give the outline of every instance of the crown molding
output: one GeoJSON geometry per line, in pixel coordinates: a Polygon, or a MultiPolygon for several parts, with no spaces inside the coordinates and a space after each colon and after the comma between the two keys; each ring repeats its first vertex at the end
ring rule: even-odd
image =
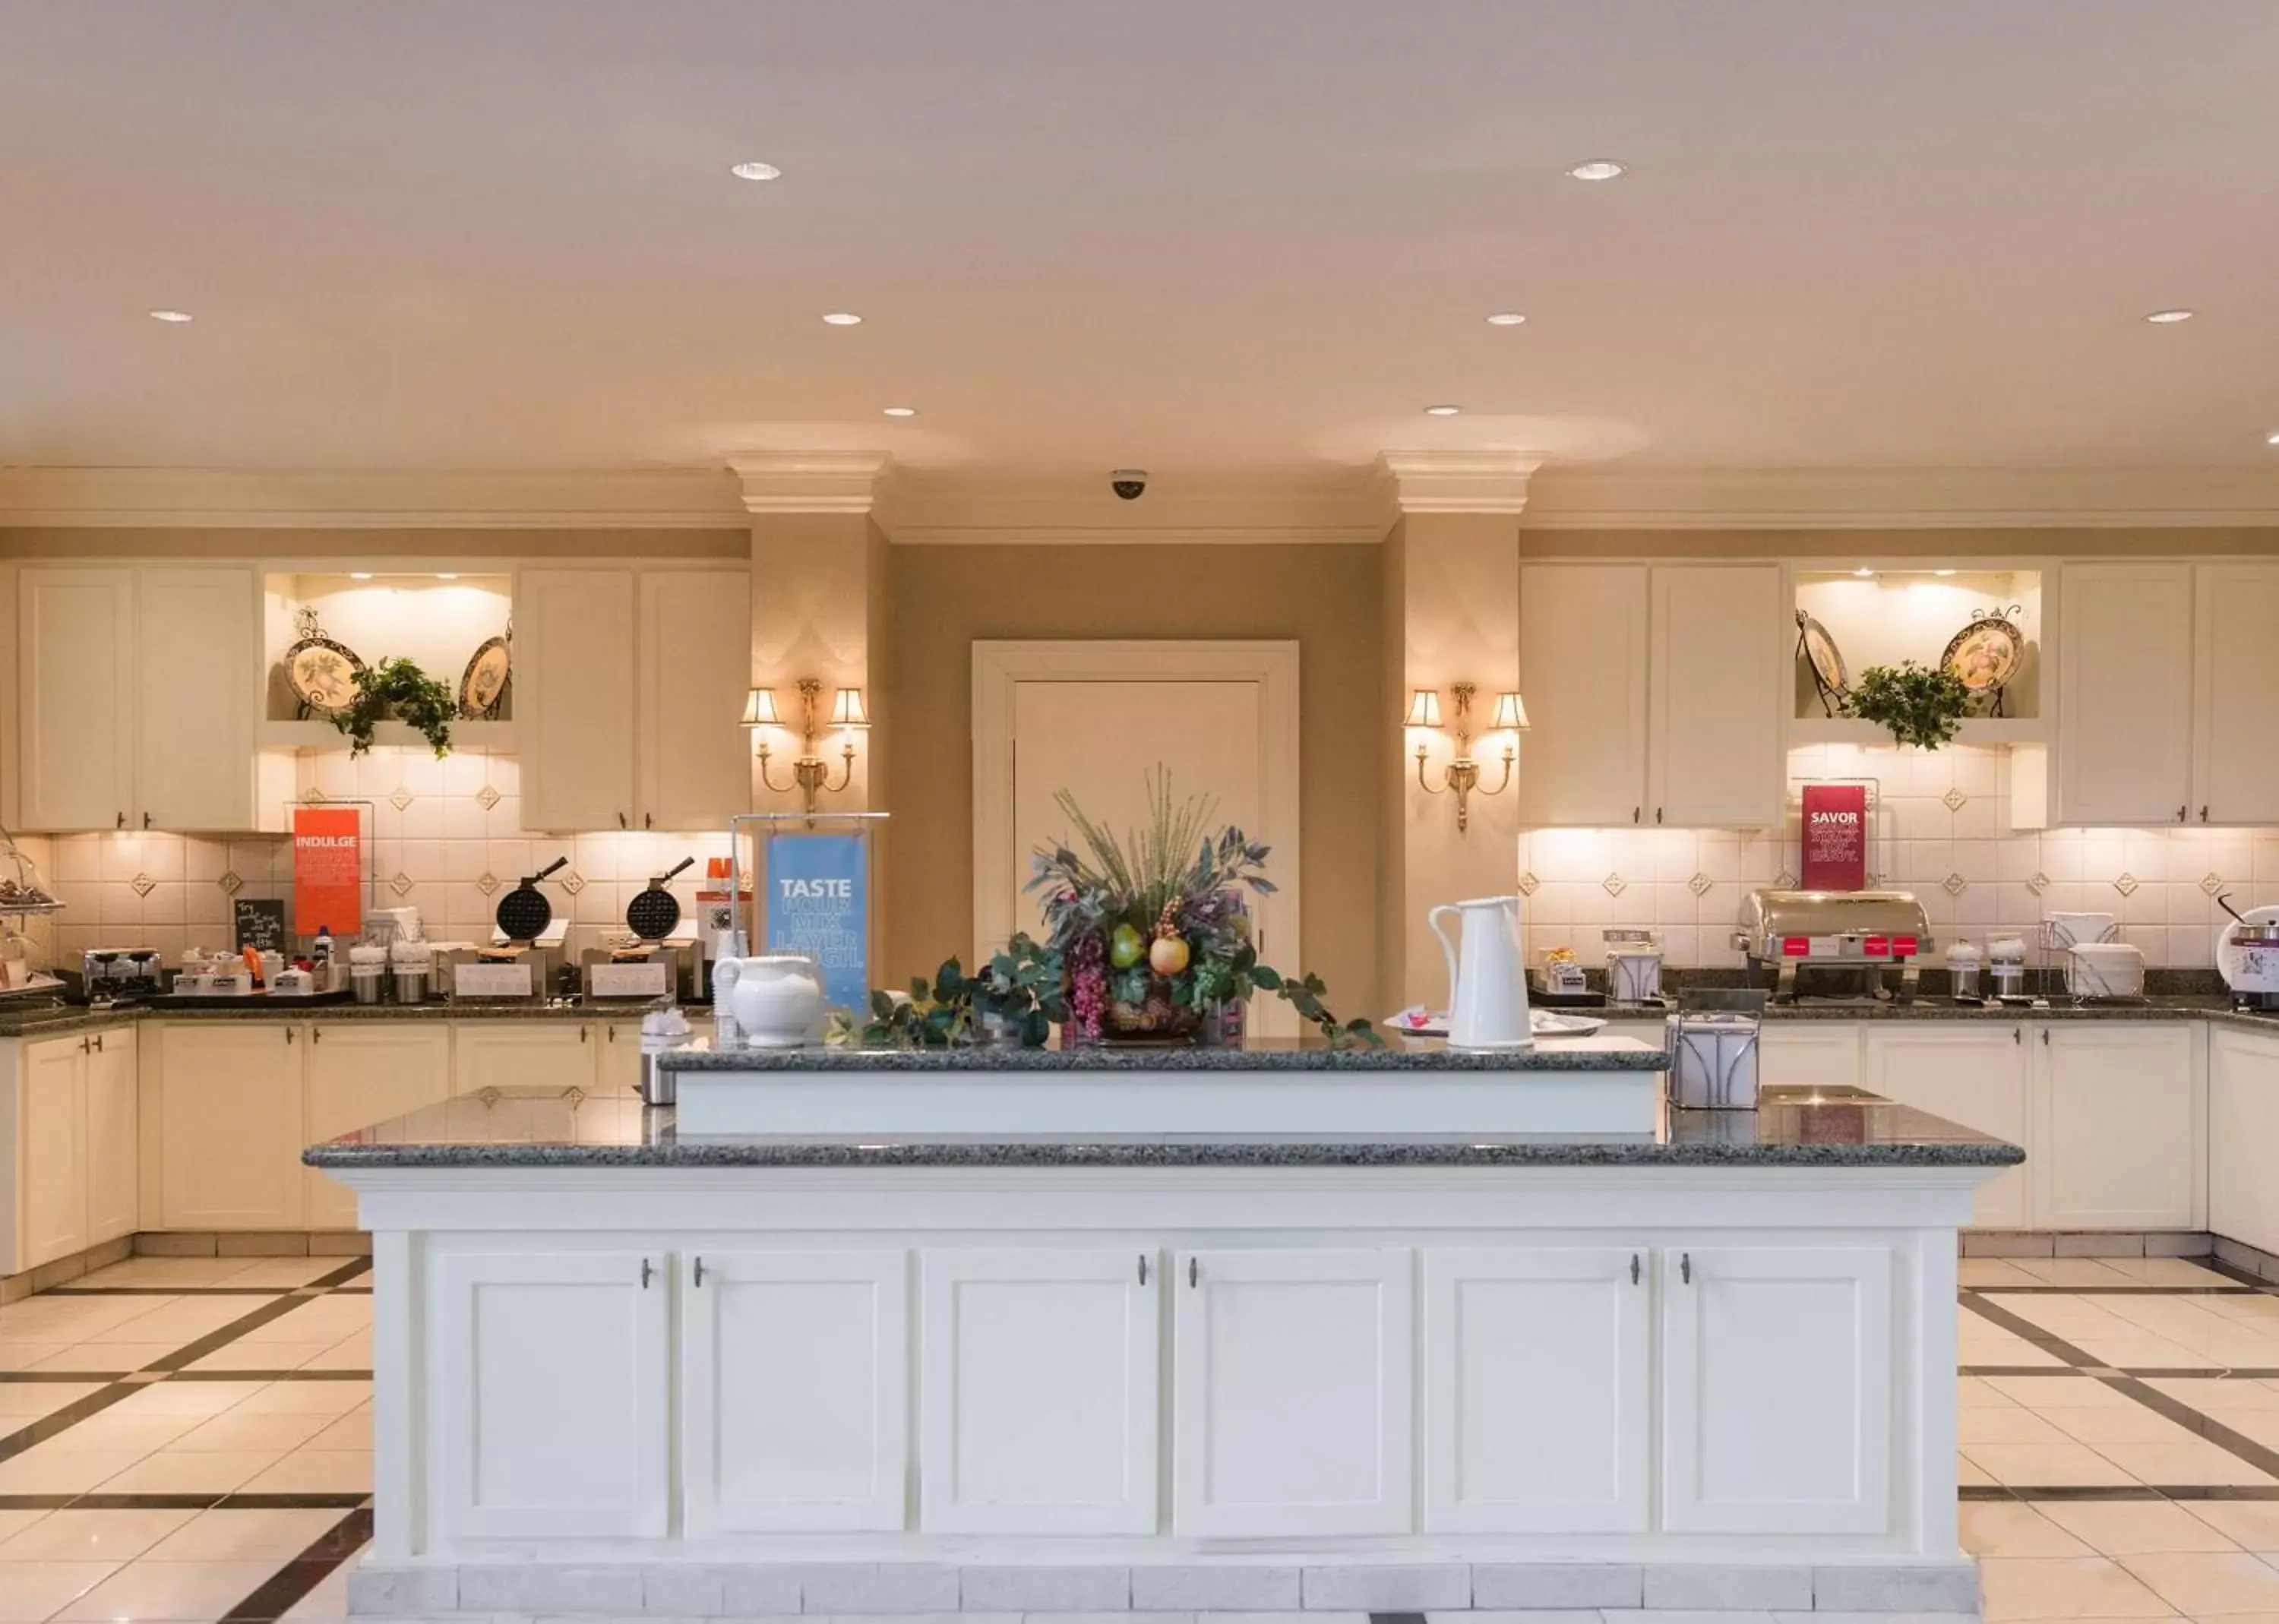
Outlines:
{"type": "Polygon", "coordinates": [[[1392,521],[1377,479],[1368,469],[1324,467],[1153,475],[1143,495],[1127,502],[1110,491],[1106,475],[1014,478],[964,471],[902,471],[880,504],[879,521],[896,545],[1373,544],[1381,541],[1392,521]]]}
{"type": "Polygon", "coordinates": [[[1537,475],[1525,522],[1529,528],[1573,530],[2245,527],[2279,525],[2279,471],[2234,469],[1768,469],[1764,470],[1556,468],[1537,475]]]}
{"type": "Polygon", "coordinates": [[[1520,514],[1528,508],[1531,479],[1545,458],[1537,453],[1487,450],[1410,450],[1382,452],[1377,464],[1391,492],[1393,504],[1400,514],[1520,514]]]}
{"type": "Polygon", "coordinates": [[[384,471],[380,471],[0,467],[0,527],[305,528],[388,529],[721,529],[745,524],[733,475],[708,470],[384,471]]]}
{"type": "Polygon", "coordinates": [[[749,514],[871,513],[879,502],[882,488],[894,469],[891,455],[882,451],[796,450],[749,452],[730,458],[730,466],[740,483],[743,509],[749,514]]]}

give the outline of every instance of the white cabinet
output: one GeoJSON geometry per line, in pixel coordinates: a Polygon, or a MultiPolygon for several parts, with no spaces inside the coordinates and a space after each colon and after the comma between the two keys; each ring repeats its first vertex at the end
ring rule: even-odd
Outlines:
{"type": "Polygon", "coordinates": [[[702,1252],[689,1266],[681,1341],[684,1494],[687,1530],[694,1536],[749,1531],[899,1530],[906,1527],[909,1361],[906,1254],[894,1251],[702,1252]]]}
{"type": "Polygon", "coordinates": [[[745,571],[647,571],[640,577],[639,786],[642,826],[670,830],[723,828],[731,816],[751,811],[753,743],[740,719],[752,678],[750,578],[745,571]]]}
{"type": "MultiPolygon", "coordinates": [[[[2029,1057],[2022,1024],[1979,1022],[1928,1024],[1899,1023],[1869,1026],[1866,1033],[1863,1085],[1871,1092],[2022,1146],[2029,1142],[2028,1102],[2029,1057]]],[[[1973,1220],[1979,1228],[2026,1228],[2031,1220],[2028,1192],[2031,1164],[2009,1169],[1979,1189],[1973,1220]]]]}
{"type": "Polygon", "coordinates": [[[123,568],[93,569],[34,567],[23,570],[19,584],[20,815],[23,828],[38,831],[106,830],[128,826],[134,806],[134,594],[132,571],[123,568]]]}
{"type": "Polygon", "coordinates": [[[595,1088],[597,1078],[594,1027],[588,1023],[476,1021],[453,1023],[454,1071],[450,1092],[457,1095],[476,1094],[491,1088],[595,1088]]]}
{"type": "Polygon", "coordinates": [[[1768,1023],[1759,1030],[1760,1082],[1765,1085],[1830,1087],[1862,1084],[1861,1040],[1856,1023],[1768,1023]]]}
{"type": "Polygon", "coordinates": [[[1671,826],[1777,827],[1783,819],[1786,778],[1781,714],[1792,671],[1781,571],[1775,565],[1657,566],[1652,571],[1649,821],[1671,826]]]}
{"type": "Polygon", "coordinates": [[[2267,701],[2271,651],[2279,646],[2279,567],[2265,562],[2200,565],[2196,571],[2192,814],[2198,823],[2263,825],[2279,823],[2279,712],[2267,701]]]}
{"type": "Polygon", "coordinates": [[[1174,1269],[1173,1533],[1182,1538],[1396,1534],[1412,1528],[1413,1262],[1406,1249],[1322,1248],[1180,1253],[1174,1269]]]}
{"type": "Polygon", "coordinates": [[[434,1512],[445,1537],[657,1537],[666,1533],[671,1382],[668,1367],[669,1302],[662,1254],[628,1251],[540,1252],[526,1250],[509,1254],[448,1252],[434,1259],[433,1347],[435,1374],[427,1447],[439,1464],[440,1501],[434,1512]]]}
{"type": "Polygon", "coordinates": [[[1662,1527],[1670,1532],[1775,1535],[1882,1532],[1889,1526],[1892,1458],[1892,1253],[1883,1248],[1734,1245],[1668,1251],[1662,1255],[1662,1527]]]}
{"type": "Polygon", "coordinates": [[[21,1056],[19,1079],[21,1268],[32,1267],[84,1250],[88,1244],[86,1153],[86,1088],[89,1039],[68,1036],[26,1045],[21,1056]]]}
{"type": "Polygon", "coordinates": [[[518,714],[523,824],[531,830],[560,831],[710,827],[750,807],[751,746],[739,722],[750,680],[749,577],[741,571],[638,571],[618,568],[538,568],[518,573],[515,598],[518,714]]]}
{"type": "Polygon", "coordinates": [[[2270,1148],[2279,1143],[2279,1038],[2214,1024],[2208,1036],[2208,1227],[2214,1234],[2279,1253],[2279,1181],[2271,1177],[2270,1148]]]}
{"type": "MultiPolygon", "coordinates": [[[[449,1030],[441,1023],[420,1022],[326,1023],[320,1020],[310,1024],[304,1059],[304,1131],[311,1144],[372,1125],[449,1097],[452,1089],[449,1030]]],[[[312,1230],[357,1228],[356,1199],[348,1188],[317,1168],[306,1168],[303,1223],[312,1230]]]]}
{"type": "Polygon", "coordinates": [[[2042,1052],[2034,1085],[2032,1145],[2037,1154],[2033,1187],[2036,1226],[2059,1229],[2181,1229],[2199,1227],[2195,1193],[2205,1113],[2193,1078],[2191,1028],[2183,1024],[2094,1023],[2041,1024],[2037,1035],[2042,1052]]]}
{"type": "Polygon", "coordinates": [[[525,569],[515,584],[516,675],[523,824],[527,829],[550,831],[621,829],[635,826],[635,575],[630,569],[525,569]]]}
{"type": "Polygon", "coordinates": [[[133,1028],[121,1026],[89,1033],[89,1053],[86,1060],[84,1161],[86,1173],[87,1244],[92,1245],[134,1233],[140,1227],[139,1178],[139,1092],[137,1035],[133,1028]]]}
{"type": "Polygon", "coordinates": [[[1774,825],[1780,821],[1785,788],[1781,702],[1787,675],[1780,571],[1776,565],[1675,566],[1546,564],[1523,566],[1520,588],[1520,680],[1533,725],[1520,745],[1521,820],[1531,825],[1774,825]]]}
{"type": "Polygon", "coordinates": [[[2060,577],[2060,768],[2061,821],[2070,824],[2174,824],[2183,821],[2191,799],[2194,582],[2189,563],[2067,563],[2060,577]]]}
{"type": "Polygon", "coordinates": [[[302,1031],[295,1023],[249,1021],[203,1025],[173,1022],[155,1029],[160,1046],[158,1083],[161,1223],[167,1229],[286,1230],[302,1227],[307,1170],[303,1166],[302,1031]]]}
{"type": "Polygon", "coordinates": [[[291,790],[289,761],[265,759],[257,751],[256,725],[260,695],[258,595],[254,572],[238,565],[25,570],[19,595],[22,817],[25,826],[47,831],[157,828],[177,831],[245,831],[280,826],[291,790]]]}
{"type": "Polygon", "coordinates": [[[928,1251],[921,1256],[920,1526],[931,1532],[1153,1533],[1157,1527],[1160,1283],[1154,1252],[1132,1249],[928,1251]]]}
{"type": "Polygon", "coordinates": [[[1624,1248],[1544,1248],[1433,1249],[1423,1253],[1424,1531],[1481,1533],[1643,1533],[1649,1525],[1651,1398],[1649,1375],[1650,1281],[1642,1252],[1624,1248]]]}
{"type": "Polygon", "coordinates": [[[1632,565],[1529,565],[1520,571],[1520,683],[1532,725],[1520,743],[1518,795],[1522,821],[1526,824],[1604,826],[1640,823],[1646,807],[1649,663],[1648,571],[1632,565]]]}

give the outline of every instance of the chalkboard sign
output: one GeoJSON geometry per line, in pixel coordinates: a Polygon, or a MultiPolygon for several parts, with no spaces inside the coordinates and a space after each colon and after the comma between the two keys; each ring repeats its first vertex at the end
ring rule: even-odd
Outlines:
{"type": "Polygon", "coordinates": [[[240,951],[249,946],[262,950],[288,953],[292,945],[287,931],[286,903],[282,899],[234,899],[233,905],[234,943],[240,951]]]}

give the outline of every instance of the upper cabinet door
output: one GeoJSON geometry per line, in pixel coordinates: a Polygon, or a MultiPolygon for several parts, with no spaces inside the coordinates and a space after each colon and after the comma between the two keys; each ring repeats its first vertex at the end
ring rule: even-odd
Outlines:
{"type": "Polygon", "coordinates": [[[640,791],[643,827],[674,830],[722,827],[731,816],[751,810],[754,744],[740,718],[751,677],[751,616],[749,575],[742,571],[656,571],[641,576],[640,791]]]}
{"type": "Polygon", "coordinates": [[[1520,739],[1518,767],[1521,817],[1528,824],[1612,826],[1642,823],[1649,817],[1646,791],[1647,744],[1648,572],[1643,566],[1528,565],[1520,571],[1520,680],[1532,729],[1520,739]]]}
{"type": "Polygon", "coordinates": [[[235,567],[144,568],[137,571],[135,773],[141,826],[175,831],[249,831],[281,821],[289,790],[280,785],[276,808],[257,804],[256,720],[261,696],[257,670],[258,585],[253,570],[235,567]]]}
{"type": "Polygon", "coordinates": [[[1778,827],[1786,791],[1781,709],[1792,667],[1792,625],[1784,624],[1781,570],[1774,565],[1656,567],[1652,572],[1650,807],[1644,822],[1671,826],[1778,827]]]}
{"type": "Polygon", "coordinates": [[[1173,1534],[1182,1539],[1403,1534],[1413,1528],[1413,1259],[1407,1249],[1293,1248],[1179,1253],[1174,1268],[1173,1534]]]}
{"type": "Polygon", "coordinates": [[[2182,821],[2191,803],[2193,571],[2187,563],[2088,563],[2065,565],[2060,580],[2060,719],[2061,821],[2068,824],[2174,824],[2182,821]]]}
{"type": "MultiPolygon", "coordinates": [[[[133,574],[127,569],[65,569],[37,567],[22,571],[19,594],[21,826],[41,831],[107,830],[127,826],[134,807],[135,642],[133,574]]],[[[194,669],[175,673],[180,686],[191,688],[194,669]]]]}
{"type": "Polygon", "coordinates": [[[2279,567],[2266,563],[2200,565],[2197,574],[2196,678],[2198,724],[2194,730],[2193,819],[2201,823],[2260,824],[2279,823],[2279,709],[2270,705],[2267,692],[2272,651],[2279,647],[2279,567]]]}
{"type": "Polygon", "coordinates": [[[527,829],[544,831],[610,830],[636,826],[635,745],[636,729],[635,575],[630,570],[535,569],[520,571],[516,586],[516,701],[521,758],[522,823],[527,829]]]}

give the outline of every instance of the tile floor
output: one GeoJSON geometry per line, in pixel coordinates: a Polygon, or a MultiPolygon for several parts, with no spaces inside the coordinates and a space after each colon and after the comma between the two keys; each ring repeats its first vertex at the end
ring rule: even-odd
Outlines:
{"type": "MultiPolygon", "coordinates": [[[[138,1257],[0,1312],[0,1624],[334,1620],[345,1615],[345,1566],[370,1530],[370,1303],[366,1259],[167,1259],[138,1257]]],[[[1982,1559],[1987,1624],[2061,1619],[2190,1620],[2215,1624],[2279,1621],[2279,1291],[2213,1265],[2162,1259],[1964,1260],[1959,1351],[1962,1540],[1982,1559]]]]}
{"type": "Polygon", "coordinates": [[[136,1257],[0,1311],[0,1624],[44,1620],[193,1624],[345,1616],[345,1563],[368,1539],[371,1518],[371,1300],[366,1258],[183,1259],[136,1257]]]}
{"type": "Polygon", "coordinates": [[[2279,1292],[2217,1264],[2164,1259],[1963,1260],[1959,1352],[1961,1515],[1964,1545],[1981,1558],[1987,1624],[2060,1619],[2190,1620],[2222,1624],[2279,1618],[2279,1292]]]}

